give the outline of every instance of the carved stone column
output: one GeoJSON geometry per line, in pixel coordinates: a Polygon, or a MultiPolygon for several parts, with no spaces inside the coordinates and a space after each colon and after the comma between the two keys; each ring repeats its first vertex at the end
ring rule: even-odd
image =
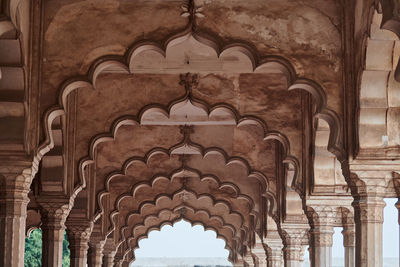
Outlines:
{"type": "Polygon", "coordinates": [[[241,267],[245,266],[245,263],[243,259],[239,256],[236,262],[234,263],[233,264],[234,267],[241,267]]]}
{"type": "Polygon", "coordinates": [[[345,250],[345,267],[354,267],[355,265],[355,232],[354,225],[345,225],[342,232],[343,238],[343,243],[345,250]]]}
{"type": "Polygon", "coordinates": [[[103,250],[105,242],[105,241],[95,238],[94,240],[92,237],[89,243],[88,260],[88,266],[91,267],[100,267],[102,266],[103,258],[103,250]]]}
{"type": "Polygon", "coordinates": [[[113,267],[114,265],[114,259],[116,252],[114,251],[112,252],[104,253],[103,260],[103,265],[101,266],[106,267],[113,267]]]}
{"type": "Polygon", "coordinates": [[[312,266],[317,267],[328,267],[332,266],[332,255],[333,235],[334,231],[333,228],[335,221],[337,217],[336,207],[328,206],[325,205],[321,206],[316,206],[314,205],[308,208],[309,217],[311,218],[312,222],[312,228],[310,232],[312,248],[312,266]]]}
{"type": "Polygon", "coordinates": [[[301,267],[302,263],[301,256],[302,245],[302,241],[307,231],[301,226],[296,227],[295,225],[290,225],[290,229],[287,225],[283,230],[284,239],[285,243],[284,252],[285,263],[285,267],[301,267]]]}
{"type": "Polygon", "coordinates": [[[319,225],[310,231],[313,239],[314,248],[313,257],[314,266],[324,267],[328,267],[332,266],[332,247],[333,243],[332,239],[334,231],[332,226],[323,225],[319,225]]]}
{"type": "Polygon", "coordinates": [[[65,226],[65,222],[70,210],[71,205],[69,205],[68,200],[60,201],[54,201],[54,199],[38,199],[38,202],[41,208],[40,212],[42,217],[42,227],[41,225],[42,233],[42,266],[45,267],[62,266],[63,241],[64,237],[65,226]]]}
{"type": "Polygon", "coordinates": [[[67,230],[69,242],[70,254],[70,259],[71,267],[86,267],[87,261],[87,254],[89,245],[88,244],[93,226],[93,223],[86,221],[81,221],[77,220],[75,221],[71,221],[67,220],[67,230]]]}
{"type": "Polygon", "coordinates": [[[355,215],[356,235],[356,255],[355,259],[357,267],[383,267],[383,249],[382,245],[383,239],[382,233],[383,223],[383,211],[385,204],[383,200],[387,191],[389,182],[393,177],[393,166],[359,164],[361,165],[351,165],[350,183],[354,200],[352,204],[354,208],[355,215]]]}
{"type": "Polygon", "coordinates": [[[16,167],[4,166],[0,166],[0,266],[24,267],[25,232],[27,211],[27,205],[29,201],[28,195],[33,176],[32,171],[28,166],[16,167]]]}
{"type": "Polygon", "coordinates": [[[243,259],[245,263],[249,266],[254,266],[254,260],[252,256],[250,251],[247,251],[247,252],[244,257],[244,259],[243,259]]]}
{"type": "MultiPolygon", "coordinates": [[[[385,172],[375,171],[357,171],[358,177],[352,174],[354,203],[352,203],[355,212],[356,236],[356,266],[361,267],[383,267],[383,249],[382,245],[383,239],[382,233],[383,223],[383,211],[385,204],[383,200],[387,186],[387,179],[385,179],[385,172]]],[[[389,175],[392,175],[390,171],[389,175]]]]}
{"type": "Polygon", "coordinates": [[[104,253],[103,260],[103,267],[113,267],[114,265],[114,260],[116,252],[116,247],[112,238],[108,238],[105,243],[104,247],[103,248],[103,255],[104,253]]]}
{"type": "Polygon", "coordinates": [[[255,256],[256,260],[256,266],[263,267],[267,267],[267,258],[266,251],[264,248],[263,244],[257,243],[253,249],[252,250],[252,254],[255,256]]]}
{"type": "Polygon", "coordinates": [[[122,263],[123,259],[122,255],[121,255],[118,253],[116,253],[114,257],[114,265],[112,266],[120,267],[122,263]]]}
{"type": "Polygon", "coordinates": [[[283,247],[282,240],[277,230],[270,230],[267,235],[266,244],[267,257],[268,267],[280,267],[282,266],[283,258],[283,247]]]}

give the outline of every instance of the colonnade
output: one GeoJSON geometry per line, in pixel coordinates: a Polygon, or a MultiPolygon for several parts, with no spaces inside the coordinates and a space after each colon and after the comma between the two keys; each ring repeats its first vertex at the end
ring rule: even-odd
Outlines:
{"type": "MultiPolygon", "coordinates": [[[[338,215],[338,209],[318,209],[318,207],[308,211],[310,220],[310,229],[304,228],[304,225],[288,224],[281,223],[276,230],[270,230],[265,238],[251,252],[253,256],[240,259],[236,264],[244,265],[300,267],[302,263],[302,256],[306,247],[310,246],[310,256],[313,266],[330,267],[332,263],[332,242],[333,228],[340,224],[343,228],[343,245],[345,249],[345,267],[383,267],[382,246],[383,212],[385,205],[384,198],[398,191],[398,181],[388,177],[384,178],[375,178],[379,173],[364,172],[364,177],[358,176],[352,180],[361,185],[353,187],[353,202],[354,214],[349,213],[338,215]],[[247,262],[250,258],[254,258],[253,262],[247,262]]],[[[63,233],[66,228],[69,238],[71,254],[71,266],[114,266],[122,260],[112,239],[103,240],[97,235],[92,235],[93,224],[86,221],[67,217],[72,204],[65,201],[56,202],[43,199],[39,199],[42,217],[43,245],[43,266],[61,266],[63,233]]],[[[29,172],[23,168],[1,168],[0,199],[0,265],[22,267],[24,263],[24,246],[29,186],[32,178],[29,172]]]]}

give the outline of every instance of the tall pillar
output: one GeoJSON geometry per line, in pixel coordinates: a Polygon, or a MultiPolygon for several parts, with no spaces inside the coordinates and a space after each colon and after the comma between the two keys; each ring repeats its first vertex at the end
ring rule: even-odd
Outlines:
{"type": "Polygon", "coordinates": [[[345,251],[345,267],[354,267],[355,265],[355,232],[354,225],[344,225],[343,232],[342,230],[343,239],[343,243],[345,251]]]}
{"type": "Polygon", "coordinates": [[[301,267],[302,263],[301,256],[302,245],[302,241],[306,232],[304,228],[300,227],[294,227],[296,226],[292,224],[290,228],[286,227],[283,230],[285,244],[284,251],[285,267],[301,267]]]}
{"type": "Polygon", "coordinates": [[[116,251],[116,247],[113,238],[107,238],[107,239],[103,248],[103,255],[104,253],[103,260],[103,267],[112,267],[114,266],[114,262],[116,251]]]}
{"type": "Polygon", "coordinates": [[[261,243],[256,243],[256,244],[252,250],[252,252],[256,259],[256,266],[263,267],[268,267],[267,260],[267,256],[266,251],[263,244],[261,243]]]}
{"type": "Polygon", "coordinates": [[[114,265],[112,266],[119,267],[120,267],[123,261],[123,259],[122,255],[121,255],[118,253],[116,253],[114,257],[114,265]]]}
{"type": "Polygon", "coordinates": [[[383,211],[385,204],[383,199],[387,193],[390,181],[393,181],[393,171],[396,166],[386,164],[376,165],[372,165],[361,161],[350,165],[351,172],[349,182],[354,200],[352,204],[354,208],[354,215],[356,235],[356,241],[355,266],[360,267],[383,267],[383,245],[382,247],[383,237],[382,233],[383,227],[383,211]]]}
{"type": "Polygon", "coordinates": [[[353,204],[355,209],[356,231],[356,267],[383,267],[383,249],[382,245],[383,239],[382,233],[383,227],[383,211],[385,204],[382,196],[377,195],[373,196],[362,196],[355,200],[353,204]]]}
{"type": "Polygon", "coordinates": [[[42,267],[61,267],[62,265],[63,243],[65,227],[65,221],[68,215],[70,210],[70,206],[67,201],[61,201],[58,203],[53,200],[55,199],[39,199],[38,201],[41,208],[40,210],[42,218],[42,227],[41,225],[42,233],[42,267]]]}
{"type": "Polygon", "coordinates": [[[24,267],[25,232],[27,211],[27,207],[29,200],[28,195],[33,176],[32,175],[32,170],[27,166],[11,167],[13,166],[0,166],[0,266],[24,267]]]}
{"type": "Polygon", "coordinates": [[[104,253],[103,260],[103,265],[101,266],[106,267],[113,267],[114,265],[114,259],[116,252],[114,251],[112,252],[104,253]]]}
{"type": "Polygon", "coordinates": [[[67,230],[69,243],[70,253],[70,267],[86,267],[87,263],[87,254],[89,246],[88,244],[93,226],[93,223],[85,221],[81,221],[77,220],[75,221],[71,221],[70,222],[68,218],[67,223],[67,230]]]}
{"type": "Polygon", "coordinates": [[[313,252],[313,266],[317,267],[328,267],[332,266],[332,251],[333,239],[332,241],[334,231],[332,226],[326,225],[317,225],[311,232],[312,237],[314,246],[313,247],[314,251],[313,252]]]}
{"type": "Polygon", "coordinates": [[[312,246],[312,257],[311,266],[316,267],[328,267],[332,266],[332,256],[333,234],[334,232],[333,227],[336,220],[338,216],[337,211],[337,206],[325,205],[313,205],[308,207],[308,215],[312,222],[312,228],[310,232],[311,242],[312,246]]]}
{"type": "Polygon", "coordinates": [[[283,247],[282,240],[277,230],[269,230],[268,232],[266,241],[267,245],[267,257],[268,267],[280,267],[284,265],[282,265],[283,259],[283,247]]]}
{"type": "Polygon", "coordinates": [[[103,258],[103,250],[105,242],[106,241],[95,239],[91,239],[89,243],[88,260],[88,267],[100,267],[102,266],[103,258]]]}

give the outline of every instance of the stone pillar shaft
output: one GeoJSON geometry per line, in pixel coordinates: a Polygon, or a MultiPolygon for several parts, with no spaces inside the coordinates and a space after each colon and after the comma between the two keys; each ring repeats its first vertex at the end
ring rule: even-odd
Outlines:
{"type": "Polygon", "coordinates": [[[281,267],[282,265],[282,249],[270,249],[272,250],[268,251],[267,257],[268,267],[281,267]]]}
{"type": "Polygon", "coordinates": [[[56,202],[52,199],[48,199],[42,198],[37,200],[41,208],[42,223],[43,223],[41,227],[42,231],[42,266],[45,267],[62,266],[62,261],[63,245],[65,226],[65,221],[69,213],[69,204],[68,206],[69,199],[60,200],[59,202],[56,202]]]}
{"type": "Polygon", "coordinates": [[[345,226],[343,232],[342,230],[343,238],[343,243],[345,251],[345,267],[354,267],[355,265],[355,232],[354,225],[350,226],[345,226]]]}
{"type": "Polygon", "coordinates": [[[356,267],[383,267],[383,259],[382,255],[383,251],[382,245],[383,239],[382,235],[383,221],[383,210],[385,203],[382,197],[378,196],[362,196],[354,202],[356,225],[356,267]]]}
{"type": "Polygon", "coordinates": [[[42,267],[62,267],[63,242],[64,232],[65,228],[60,226],[52,227],[47,225],[41,227],[42,231],[42,238],[43,242],[42,251],[42,267]]]}
{"type": "Polygon", "coordinates": [[[93,227],[93,223],[86,221],[78,221],[80,220],[74,221],[73,219],[69,218],[67,222],[67,230],[69,243],[70,253],[70,261],[71,267],[86,267],[87,263],[87,255],[89,244],[88,244],[93,227]]]}
{"type": "Polygon", "coordinates": [[[70,252],[70,261],[71,267],[86,267],[87,261],[88,241],[83,239],[81,239],[69,238],[69,240],[70,246],[69,244],[70,252]]]}
{"type": "Polygon", "coordinates": [[[103,258],[103,253],[104,241],[100,241],[95,243],[90,243],[89,247],[88,256],[88,267],[100,267],[102,266],[103,258]]]}
{"type": "Polygon", "coordinates": [[[334,231],[332,226],[322,225],[316,225],[311,232],[314,244],[312,256],[313,254],[313,266],[317,267],[328,267],[332,266],[332,239],[334,231]]]}
{"type": "Polygon", "coordinates": [[[103,265],[101,266],[106,267],[112,267],[114,266],[114,262],[115,252],[109,252],[111,253],[104,254],[103,261],[103,265]]]}
{"type": "Polygon", "coordinates": [[[285,244],[284,250],[285,267],[302,267],[302,260],[301,255],[302,253],[303,239],[305,236],[308,229],[308,225],[300,224],[299,225],[295,224],[287,224],[282,227],[285,244]]]}
{"type": "Polygon", "coordinates": [[[24,267],[25,232],[26,225],[27,207],[29,200],[28,195],[32,178],[31,173],[23,173],[20,168],[9,168],[6,171],[0,170],[0,266],[24,267]]]}

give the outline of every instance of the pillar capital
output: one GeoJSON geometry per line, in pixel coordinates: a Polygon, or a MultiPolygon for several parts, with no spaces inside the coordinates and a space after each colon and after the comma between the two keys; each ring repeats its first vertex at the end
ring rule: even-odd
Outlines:
{"type": "Polygon", "coordinates": [[[344,247],[354,247],[355,245],[355,226],[353,225],[344,225],[342,232],[343,238],[343,243],[344,247]]]}
{"type": "Polygon", "coordinates": [[[285,254],[285,260],[288,266],[299,266],[301,261],[301,252],[303,240],[308,231],[309,227],[308,225],[302,224],[297,225],[293,224],[282,224],[282,232],[284,239],[285,246],[284,250],[285,254]]]}
{"type": "Polygon", "coordinates": [[[38,197],[37,201],[40,207],[40,213],[42,217],[43,225],[45,227],[60,227],[65,228],[65,223],[70,211],[72,206],[68,198],[60,199],[48,199],[38,197]]]}
{"type": "Polygon", "coordinates": [[[87,220],[82,219],[68,218],[66,223],[68,236],[69,240],[69,246],[71,253],[71,267],[85,267],[87,263],[87,254],[89,246],[88,244],[93,227],[93,223],[87,220]]]}

